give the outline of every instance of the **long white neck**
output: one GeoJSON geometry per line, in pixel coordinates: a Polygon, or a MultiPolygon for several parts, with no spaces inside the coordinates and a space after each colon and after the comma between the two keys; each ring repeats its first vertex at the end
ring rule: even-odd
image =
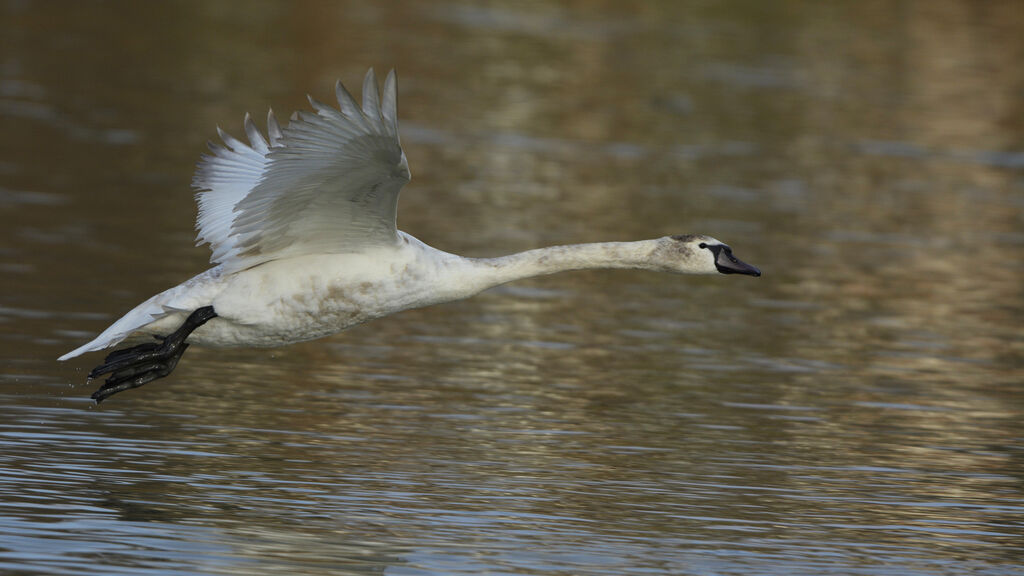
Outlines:
{"type": "Polygon", "coordinates": [[[382,272],[388,282],[396,282],[396,286],[383,288],[378,292],[385,295],[387,303],[380,310],[389,313],[399,310],[467,298],[489,288],[520,279],[566,271],[590,269],[635,269],[688,274],[709,274],[718,272],[711,250],[704,250],[703,242],[718,242],[710,237],[692,235],[666,237],[644,241],[592,243],[546,247],[495,258],[467,258],[435,249],[403,232],[398,232],[403,240],[400,250],[406,263],[401,267],[402,273],[395,277],[397,262],[388,263],[382,272]]]}
{"type": "Polygon", "coordinates": [[[651,254],[657,247],[657,240],[630,242],[607,242],[546,247],[495,258],[470,258],[462,259],[466,267],[461,271],[467,287],[475,293],[502,284],[521,279],[564,271],[590,269],[648,269],[661,270],[660,266],[651,263],[651,254]]]}

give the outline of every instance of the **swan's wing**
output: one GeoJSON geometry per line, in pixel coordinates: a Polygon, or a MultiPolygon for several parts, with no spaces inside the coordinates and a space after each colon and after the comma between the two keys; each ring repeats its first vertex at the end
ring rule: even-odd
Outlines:
{"type": "Polygon", "coordinates": [[[269,144],[248,120],[246,126],[250,146],[221,133],[227,148],[214,149],[214,155],[205,157],[198,170],[194,184],[199,191],[198,241],[211,243],[214,260],[229,269],[241,269],[271,260],[298,255],[354,252],[397,243],[395,221],[398,194],[411,177],[397,132],[396,85],[394,70],[387,76],[381,97],[372,68],[364,80],[361,108],[339,82],[335,88],[340,111],[309,98],[315,112],[297,112],[285,128],[280,129],[272,118],[268,120],[269,144]]]}
{"type": "Polygon", "coordinates": [[[268,156],[270,145],[278,146],[281,131],[272,111],[268,115],[269,145],[257,129],[250,116],[246,113],[244,125],[251,144],[247,145],[217,128],[224,145],[209,143],[212,154],[203,156],[193,178],[193,188],[197,190],[196,198],[199,209],[196,226],[198,231],[197,244],[209,243],[213,252],[211,262],[220,262],[234,250],[237,239],[231,232],[231,226],[235,217],[234,208],[257,185],[269,162],[268,156]]]}

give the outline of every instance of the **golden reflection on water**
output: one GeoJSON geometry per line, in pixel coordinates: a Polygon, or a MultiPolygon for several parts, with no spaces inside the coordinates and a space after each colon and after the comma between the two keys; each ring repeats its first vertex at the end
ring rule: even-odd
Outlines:
{"type": "Polygon", "coordinates": [[[16,542],[0,540],[0,559],[28,572],[60,566],[222,573],[441,571],[452,573],[642,572],[747,573],[767,566],[781,573],[928,573],[1020,569],[1014,536],[1021,531],[1024,216],[1021,93],[1024,18],[1015,2],[692,4],[674,2],[490,5],[403,2],[110,4],[11,4],[0,7],[0,222],[4,339],[2,389],[10,411],[0,428],[0,534],[31,534],[16,542]],[[401,227],[442,249],[478,256],[558,243],[702,232],[721,238],[766,272],[764,278],[687,278],[623,272],[566,274],[503,287],[466,302],[408,312],[327,339],[278,350],[192,351],[172,378],[90,409],[83,377],[94,358],[56,366],[54,359],[145,297],[205,268],[207,253],[191,246],[190,170],[215,124],[239,135],[242,113],[305,108],[304,92],[325,99],[335,78],[356,83],[368,65],[398,68],[402,135],[414,177],[401,202],[401,227]]]}

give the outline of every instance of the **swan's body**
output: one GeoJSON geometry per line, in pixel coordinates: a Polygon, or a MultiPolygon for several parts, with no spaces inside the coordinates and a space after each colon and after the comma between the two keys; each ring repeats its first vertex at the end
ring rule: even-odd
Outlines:
{"type": "Polygon", "coordinates": [[[211,346],[277,346],[317,338],[402,310],[466,298],[488,288],[517,279],[568,270],[591,268],[631,268],[684,273],[733,273],[760,275],[758,270],[733,258],[729,247],[707,236],[673,236],[652,240],[548,247],[497,258],[472,259],[436,250],[394,227],[398,193],[411,176],[398,139],[395,76],[389,73],[381,99],[372,69],[364,82],[361,109],[339,83],[336,89],[341,112],[310,99],[317,114],[299,113],[283,131],[271,114],[268,118],[269,143],[246,115],[248,146],[220,131],[227,148],[217,147],[200,164],[193,184],[199,191],[198,240],[212,244],[214,267],[141,303],[90,342],[60,357],[61,361],[92,351],[110,347],[135,334],[170,335],[163,345],[147,344],[112,353],[90,376],[111,372],[112,376],[94,397],[100,400],[119,391],[144,384],[171,371],[188,342],[211,346]]]}

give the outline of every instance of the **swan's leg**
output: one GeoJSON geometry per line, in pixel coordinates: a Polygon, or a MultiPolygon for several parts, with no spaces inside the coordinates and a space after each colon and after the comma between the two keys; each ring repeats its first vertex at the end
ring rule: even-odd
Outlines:
{"type": "Polygon", "coordinates": [[[105,359],[104,363],[89,372],[88,378],[92,379],[105,374],[110,374],[103,385],[90,396],[98,403],[112,395],[125,390],[137,387],[170,374],[189,345],[185,340],[196,329],[217,316],[212,306],[205,306],[192,312],[178,329],[166,337],[157,337],[160,343],[145,343],[133,347],[111,352],[105,359]]]}

